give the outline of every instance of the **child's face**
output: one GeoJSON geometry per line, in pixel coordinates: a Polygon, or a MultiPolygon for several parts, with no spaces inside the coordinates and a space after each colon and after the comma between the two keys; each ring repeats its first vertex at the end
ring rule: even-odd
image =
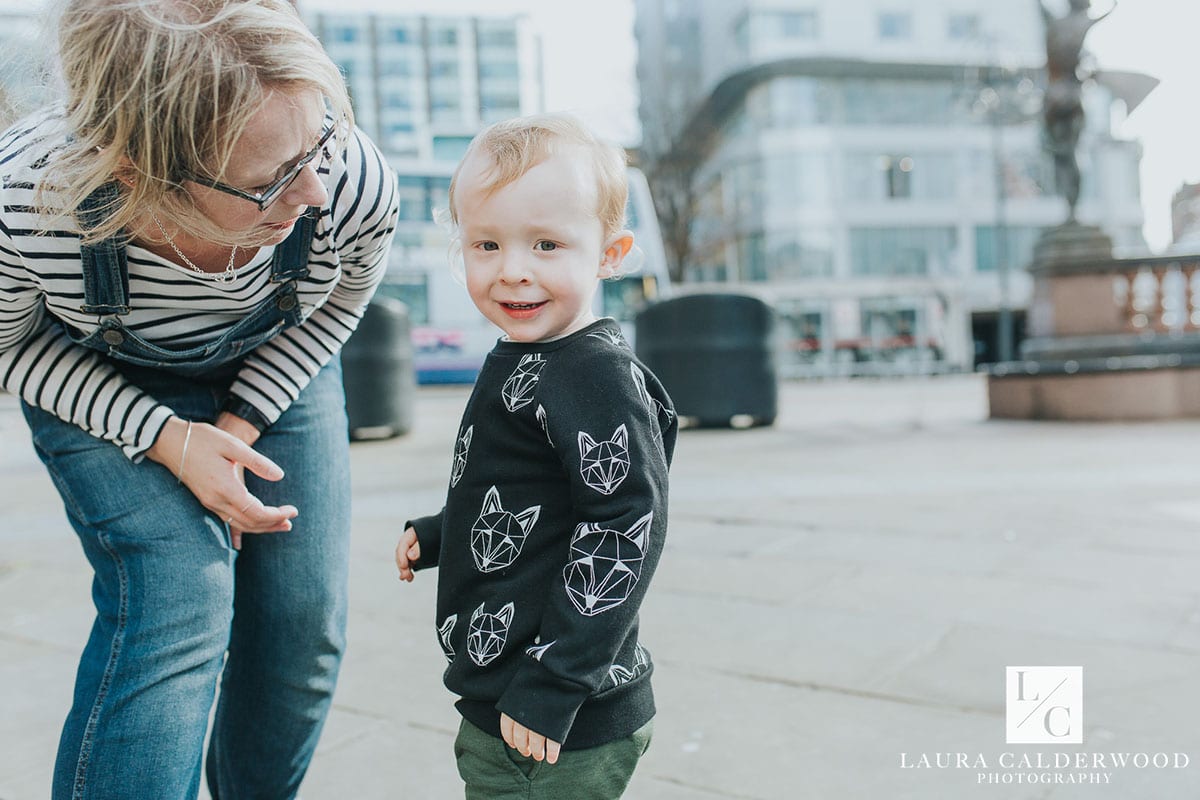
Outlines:
{"type": "Polygon", "coordinates": [[[606,240],[597,213],[598,201],[592,165],[576,151],[567,150],[546,159],[515,181],[489,194],[480,188],[484,174],[491,165],[486,156],[473,153],[461,169],[456,190],[456,206],[468,291],[478,310],[515,342],[547,341],[575,333],[596,319],[591,306],[599,279],[613,273],[633,242],[627,231],[606,240]]]}

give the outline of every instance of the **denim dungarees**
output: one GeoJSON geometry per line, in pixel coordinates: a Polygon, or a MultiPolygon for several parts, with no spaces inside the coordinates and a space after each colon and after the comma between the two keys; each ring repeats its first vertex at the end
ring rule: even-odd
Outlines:
{"type": "MultiPolygon", "coordinates": [[[[311,208],[298,221],[289,237],[277,246],[272,260],[270,281],[278,287],[274,293],[216,339],[198,346],[177,350],[164,348],[147,341],[126,327],[120,318],[131,311],[125,240],[119,235],[91,245],[80,244],[84,292],[83,312],[101,316],[100,326],[89,335],[65,325],[69,337],[77,343],[99,351],[110,357],[140,366],[166,370],[185,376],[201,375],[242,356],[288,327],[298,325],[302,320],[300,304],[296,292],[296,282],[309,274],[308,259],[318,209],[311,208]]],[[[94,224],[105,213],[117,191],[115,185],[109,184],[99,188],[82,203],[78,210],[84,225],[94,224]]]]}
{"type": "MultiPolygon", "coordinates": [[[[207,777],[213,797],[294,797],[309,764],[330,705],[344,647],[348,596],[350,496],[347,423],[339,362],[335,356],[257,440],[253,448],[287,471],[282,481],[266,481],[246,470],[246,486],[267,507],[296,503],[301,512],[290,532],[248,537],[235,556],[227,524],[202,504],[171,470],[149,461],[133,462],[116,446],[49,412],[23,403],[38,455],[46,465],[93,571],[92,598],[97,614],[77,671],[72,707],[62,730],[54,775],[53,800],[196,798],[199,792],[202,758],[211,715],[207,777]]],[[[81,247],[85,311],[99,316],[99,329],[89,334],[67,330],[73,341],[102,353],[137,388],[184,419],[209,422],[217,418],[245,354],[301,319],[296,283],[305,276],[317,211],[311,208],[273,255],[270,279],[278,288],[219,338],[199,346],[173,350],[145,341],[122,323],[131,306],[124,236],[81,247]]],[[[84,224],[93,224],[111,200],[116,188],[108,185],[79,209],[84,224]]]]}

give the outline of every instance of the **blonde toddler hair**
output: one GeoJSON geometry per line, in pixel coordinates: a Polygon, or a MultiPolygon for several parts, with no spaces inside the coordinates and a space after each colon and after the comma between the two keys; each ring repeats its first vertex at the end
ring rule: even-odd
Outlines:
{"type": "Polygon", "coordinates": [[[625,228],[625,213],[628,191],[625,153],[619,148],[600,140],[576,118],[565,114],[539,114],[496,122],[482,131],[473,139],[453,175],[448,194],[449,216],[454,227],[458,225],[455,197],[456,187],[463,166],[473,154],[484,154],[493,165],[482,188],[488,192],[496,191],[524,176],[530,169],[565,147],[580,147],[591,159],[597,184],[598,205],[597,213],[606,239],[625,228]]]}

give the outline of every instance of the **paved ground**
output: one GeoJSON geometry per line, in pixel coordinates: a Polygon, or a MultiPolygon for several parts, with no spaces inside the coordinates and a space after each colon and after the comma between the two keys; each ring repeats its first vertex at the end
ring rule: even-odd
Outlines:
{"type": "MultiPolygon", "coordinates": [[[[644,635],[655,655],[660,712],[655,741],[626,797],[635,800],[685,800],[690,798],[952,800],[965,798],[1169,800],[1200,797],[1200,500],[1197,496],[1199,421],[1146,424],[1059,424],[985,421],[984,385],[976,375],[895,382],[789,384],[783,388],[780,420],[772,429],[684,432],[676,454],[669,546],[644,615],[644,635]],[[1007,665],[1083,665],[1085,714],[1083,745],[1005,745],[1004,678],[1007,665]],[[1055,755],[1184,752],[1186,768],[1053,769],[1055,755]],[[1006,768],[1000,759],[1041,752],[1052,768],[1006,768]],[[1016,783],[1063,779],[1107,773],[1109,784],[1016,783]],[[939,753],[965,753],[968,767],[939,769],[939,753]]],[[[433,575],[401,586],[390,561],[398,519],[439,505],[463,390],[423,389],[417,395],[417,431],[401,439],[353,446],[355,513],[351,646],[331,719],[304,791],[305,798],[461,798],[449,747],[456,719],[439,677],[443,662],[431,632],[433,575]]],[[[87,567],[30,447],[14,401],[0,396],[0,798],[45,798],[58,724],[66,708],[76,653],[89,626],[87,567]]]]}

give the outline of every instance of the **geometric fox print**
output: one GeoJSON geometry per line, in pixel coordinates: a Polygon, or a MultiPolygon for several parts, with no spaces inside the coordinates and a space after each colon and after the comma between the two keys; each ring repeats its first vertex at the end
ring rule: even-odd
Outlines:
{"type": "Polygon", "coordinates": [[[608,329],[601,329],[590,333],[587,336],[603,340],[616,346],[628,348],[628,344],[621,333],[612,331],[608,329]]]}
{"type": "Polygon", "coordinates": [[[546,651],[556,643],[556,640],[545,644],[540,644],[540,636],[535,640],[535,644],[526,649],[526,654],[536,660],[540,662],[546,651]]]}
{"type": "Polygon", "coordinates": [[[634,362],[630,362],[631,376],[637,390],[647,407],[652,423],[656,423],[657,431],[654,438],[662,445],[662,421],[665,417],[668,424],[673,418],[675,413],[668,409],[650,394],[647,386],[645,374],[634,362]]]}
{"type": "Polygon", "coordinates": [[[635,654],[634,663],[628,668],[614,663],[608,673],[608,680],[612,688],[630,682],[649,668],[650,664],[649,652],[640,643],[635,646],[635,654]]]}
{"type": "Polygon", "coordinates": [[[570,544],[570,561],[563,571],[568,596],[578,612],[585,616],[594,616],[622,604],[629,597],[639,580],[649,532],[653,516],[651,511],[625,532],[602,528],[596,523],[582,523],[577,527],[570,544]]]}
{"type": "Polygon", "coordinates": [[[497,614],[485,613],[483,603],[472,613],[467,642],[468,653],[473,662],[480,667],[484,667],[499,656],[502,652],[515,611],[514,604],[511,602],[503,606],[497,614]]]}
{"type": "Polygon", "coordinates": [[[627,475],[630,467],[630,457],[628,449],[628,434],[626,426],[622,424],[616,430],[610,440],[597,443],[587,432],[579,432],[578,439],[581,461],[580,471],[585,484],[604,495],[610,494],[617,489],[627,475]]]}
{"type": "Polygon", "coordinates": [[[455,656],[455,652],[451,642],[451,634],[458,618],[456,613],[446,618],[439,628],[439,639],[446,657],[448,661],[453,662],[455,656]]]}
{"type": "Polygon", "coordinates": [[[535,411],[535,416],[541,425],[542,429],[546,436],[547,440],[551,447],[554,447],[554,442],[550,435],[548,427],[548,416],[544,407],[540,403],[535,411]]]}
{"type": "Polygon", "coordinates": [[[493,485],[486,494],[481,512],[471,530],[471,549],[476,568],[482,572],[490,572],[510,566],[519,555],[530,531],[540,515],[540,505],[528,508],[516,515],[503,509],[498,489],[493,485]]]}
{"type": "Polygon", "coordinates": [[[450,484],[452,488],[456,486],[465,471],[467,464],[467,459],[469,450],[473,436],[473,425],[468,427],[462,435],[456,442],[453,457],[452,473],[450,484]]]}
{"type": "Polygon", "coordinates": [[[540,377],[541,372],[547,362],[541,354],[526,354],[520,360],[518,366],[505,382],[502,389],[502,397],[507,408],[510,412],[514,412],[531,402],[540,377]]]}

